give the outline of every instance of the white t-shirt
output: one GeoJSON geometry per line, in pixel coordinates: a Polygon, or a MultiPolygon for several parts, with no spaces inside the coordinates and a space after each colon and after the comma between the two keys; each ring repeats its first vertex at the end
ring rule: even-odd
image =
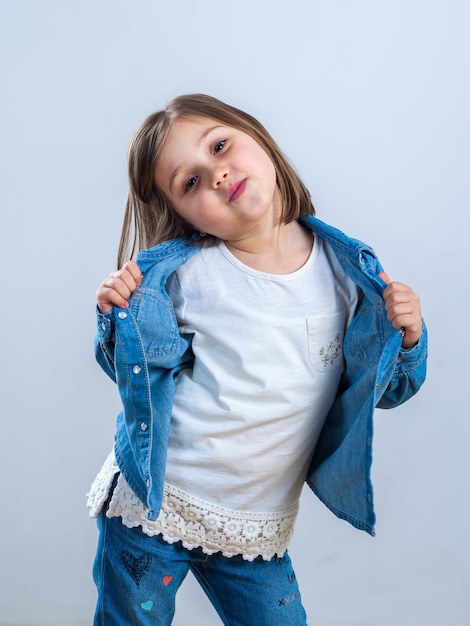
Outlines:
{"type": "Polygon", "coordinates": [[[192,347],[195,356],[194,367],[181,372],[177,381],[170,434],[166,482],[200,498],[234,509],[246,511],[282,511],[297,502],[316,441],[335,396],[342,370],[342,338],[357,301],[357,289],[340,268],[334,254],[322,240],[316,240],[307,263],[295,272],[283,275],[268,274],[246,266],[230,253],[224,243],[205,248],[174,274],[168,285],[181,332],[193,334],[192,347]]]}
{"type": "MultiPolygon", "coordinates": [[[[343,367],[342,339],[358,303],[358,288],[346,275],[328,244],[317,237],[308,260],[297,272],[283,275],[260,272],[240,262],[223,243],[204,247],[170,277],[167,287],[174,306],[181,332],[193,334],[194,367],[181,372],[177,380],[170,434],[162,511],[154,523],[146,519],[147,511],[120,475],[107,515],[121,515],[124,525],[141,527],[148,534],[160,534],[168,542],[180,541],[189,549],[199,546],[208,554],[219,551],[228,556],[241,553],[249,561],[259,555],[268,558],[284,552],[291,537],[301,491],[317,439],[335,395],[343,367]]],[[[104,491],[117,467],[112,454],[98,480],[93,507],[97,509],[96,492],[104,491]]]]}

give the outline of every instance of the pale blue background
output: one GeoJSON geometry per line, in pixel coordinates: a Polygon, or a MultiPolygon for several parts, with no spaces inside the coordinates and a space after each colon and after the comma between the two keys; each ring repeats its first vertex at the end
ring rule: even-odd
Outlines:
{"type": "MultiPolygon", "coordinates": [[[[1,286],[2,290],[0,492],[0,626],[88,626],[96,597],[90,574],[96,539],[95,523],[86,517],[85,494],[111,444],[118,403],[115,390],[92,359],[95,287],[113,268],[127,188],[125,158],[131,134],[146,115],[177,94],[202,90],[259,116],[297,166],[310,189],[320,217],[373,245],[393,278],[410,284],[420,293],[431,336],[428,382],[418,397],[391,413],[377,412],[374,474],[378,515],[377,536],[374,540],[337,520],[306,492],[292,551],[312,626],[462,626],[470,624],[468,512],[469,411],[467,397],[470,370],[468,358],[470,161],[469,117],[470,4],[465,0],[303,0],[277,1],[164,0],[2,0],[0,5],[1,127],[1,286]]],[[[175,626],[212,626],[219,622],[200,592],[189,579],[180,593],[175,626]]]]}

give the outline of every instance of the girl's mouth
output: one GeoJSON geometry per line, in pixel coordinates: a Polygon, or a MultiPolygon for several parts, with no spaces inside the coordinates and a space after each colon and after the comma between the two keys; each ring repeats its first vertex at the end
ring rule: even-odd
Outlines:
{"type": "Polygon", "coordinates": [[[238,199],[244,192],[246,187],[247,181],[247,179],[242,179],[244,180],[239,181],[231,186],[229,190],[229,202],[234,201],[238,199]]]}

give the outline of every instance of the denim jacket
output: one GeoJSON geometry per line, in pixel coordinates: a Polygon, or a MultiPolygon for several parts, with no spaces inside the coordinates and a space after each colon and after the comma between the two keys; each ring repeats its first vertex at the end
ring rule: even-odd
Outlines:
{"type": "MultiPolygon", "coordinates": [[[[372,248],[309,215],[300,221],[331,245],[346,273],[359,287],[363,295],[360,305],[344,337],[343,350],[345,365],[336,397],[318,440],[306,480],[311,489],[335,515],[374,536],[375,518],[371,478],[373,417],[375,407],[391,408],[404,402],[416,393],[426,377],[427,336],[425,327],[417,345],[409,350],[401,349],[402,333],[392,327],[387,318],[382,295],[386,283],[377,274],[383,270],[372,248]]],[[[165,288],[168,277],[201,248],[179,237],[139,253],[137,261],[144,275],[142,283],[132,294],[127,309],[115,307],[111,313],[104,315],[98,312],[98,331],[95,341],[96,357],[104,371],[117,383],[123,409],[116,421],[115,452],[120,471],[135,493],[149,509],[149,519],[156,519],[161,506],[169,434],[176,378],[181,370],[192,366],[191,336],[180,334],[171,301],[165,288]]]]}

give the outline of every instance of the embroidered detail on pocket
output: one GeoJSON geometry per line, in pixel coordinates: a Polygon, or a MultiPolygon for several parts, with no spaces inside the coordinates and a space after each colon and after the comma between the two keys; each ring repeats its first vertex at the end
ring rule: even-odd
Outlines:
{"type": "Polygon", "coordinates": [[[314,369],[320,372],[328,372],[343,364],[343,348],[344,316],[344,312],[340,312],[327,316],[322,316],[307,318],[308,350],[310,363],[314,369]]]}
{"type": "Polygon", "coordinates": [[[148,571],[151,565],[152,559],[151,555],[146,553],[142,554],[138,557],[136,557],[131,553],[124,549],[121,554],[121,558],[124,565],[129,574],[137,586],[138,588],[143,577],[148,571]]]}
{"type": "Polygon", "coordinates": [[[334,361],[340,357],[342,353],[342,346],[341,337],[339,333],[337,333],[332,340],[327,343],[326,345],[321,347],[319,353],[324,366],[326,368],[333,365],[334,361]]]}

